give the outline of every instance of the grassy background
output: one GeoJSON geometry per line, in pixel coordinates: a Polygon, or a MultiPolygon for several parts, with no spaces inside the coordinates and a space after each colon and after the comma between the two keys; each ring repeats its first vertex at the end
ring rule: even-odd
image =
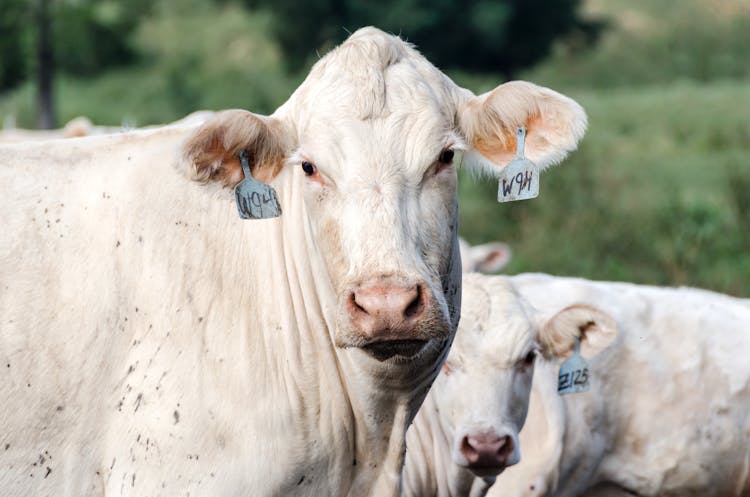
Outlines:
{"type": "MultiPolygon", "coordinates": [[[[560,43],[548,60],[518,76],[563,91],[579,101],[589,113],[589,130],[579,149],[566,162],[543,174],[539,199],[508,204],[496,204],[496,182],[475,181],[461,174],[461,233],[474,243],[501,239],[514,247],[514,259],[506,272],[536,271],[647,283],[697,286],[750,297],[750,54],[750,2],[743,0],[588,0],[586,8],[591,16],[608,20],[609,30],[594,49],[581,50],[575,38],[560,43]]],[[[251,13],[228,2],[220,9],[201,10],[199,5],[183,14],[158,13],[138,29],[131,42],[149,56],[140,66],[113,71],[94,79],[62,78],[57,89],[60,122],[85,114],[98,124],[142,125],[172,121],[194,110],[240,107],[268,114],[287,97],[304,76],[284,73],[281,52],[268,35],[269,18],[261,13],[251,13]]],[[[33,88],[28,85],[0,96],[0,120],[12,117],[20,127],[34,125],[33,88]]],[[[461,84],[478,92],[492,89],[501,79],[491,74],[451,74],[461,84]]]]}

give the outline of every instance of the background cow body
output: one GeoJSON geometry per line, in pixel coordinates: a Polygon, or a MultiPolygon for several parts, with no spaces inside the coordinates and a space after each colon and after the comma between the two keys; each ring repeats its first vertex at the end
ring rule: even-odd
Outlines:
{"type": "Polygon", "coordinates": [[[744,359],[744,351],[750,350],[750,313],[742,300],[698,289],[665,288],[528,274],[510,278],[520,293],[547,314],[576,302],[593,305],[609,312],[618,321],[618,339],[610,348],[589,361],[593,372],[591,391],[561,397],[556,394],[557,368],[546,361],[537,361],[527,421],[520,435],[522,460],[499,476],[488,496],[548,495],[563,496],[581,495],[588,492],[592,495],[695,496],[750,495],[750,421],[746,415],[750,406],[750,363],[744,359]]]}
{"type": "Polygon", "coordinates": [[[487,158],[502,167],[515,152],[514,127],[528,126],[527,154],[542,168],[561,159],[583,135],[586,115],[571,99],[527,83],[511,83],[479,98],[459,88],[398,38],[367,28],[320,61],[291,99],[269,118],[238,110],[219,113],[198,128],[185,124],[121,135],[0,147],[2,206],[9,216],[0,240],[2,332],[0,350],[7,380],[0,383],[4,429],[0,443],[0,486],[7,495],[311,495],[398,495],[405,432],[446,354],[459,316],[460,270],[456,232],[456,175],[452,149],[484,147],[487,158]],[[252,175],[275,186],[284,214],[273,220],[242,221],[228,189],[244,177],[237,154],[248,150],[252,175]]]}

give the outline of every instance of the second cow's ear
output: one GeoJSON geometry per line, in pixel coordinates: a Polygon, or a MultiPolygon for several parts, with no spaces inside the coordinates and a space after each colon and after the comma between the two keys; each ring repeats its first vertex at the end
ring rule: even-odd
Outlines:
{"type": "Polygon", "coordinates": [[[272,117],[260,116],[244,110],[229,110],[218,113],[199,128],[186,142],[183,147],[183,154],[191,168],[190,173],[191,179],[203,183],[216,182],[231,189],[245,177],[238,155],[243,149],[248,151],[253,177],[259,181],[270,182],[278,173],[282,167],[289,145],[289,136],[280,120],[272,117]]]}
{"type": "Polygon", "coordinates": [[[585,357],[592,357],[612,344],[617,335],[617,328],[615,320],[608,314],[601,310],[585,305],[574,305],[561,310],[540,327],[538,338],[543,354],[548,358],[571,356],[576,336],[580,341],[580,353],[585,357]]]}
{"type": "Polygon", "coordinates": [[[476,272],[489,274],[498,272],[509,263],[512,257],[512,250],[509,245],[499,242],[491,242],[472,246],[468,242],[459,237],[459,244],[461,252],[462,266],[463,273],[476,272]]]}
{"type": "Polygon", "coordinates": [[[555,91],[523,81],[512,81],[504,84],[485,94],[469,98],[462,103],[459,112],[459,125],[469,145],[470,149],[464,160],[469,168],[482,169],[494,176],[515,157],[517,145],[516,132],[517,127],[526,127],[525,156],[535,163],[540,170],[559,162],[571,151],[575,149],[586,131],[587,119],[583,108],[573,100],[555,91]],[[481,159],[472,161],[472,157],[481,159]]]}

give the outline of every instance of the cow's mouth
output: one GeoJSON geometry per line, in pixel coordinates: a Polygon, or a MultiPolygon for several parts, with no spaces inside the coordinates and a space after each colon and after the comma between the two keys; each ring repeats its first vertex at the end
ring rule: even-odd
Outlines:
{"type": "Polygon", "coordinates": [[[389,340],[373,342],[363,346],[362,348],[379,361],[384,361],[396,356],[400,356],[404,358],[411,358],[418,354],[428,342],[427,340],[408,339],[406,340],[389,340]]]}
{"type": "Polygon", "coordinates": [[[507,466],[504,465],[500,466],[467,466],[468,469],[477,476],[481,478],[486,478],[495,477],[502,473],[505,470],[507,466]]]}

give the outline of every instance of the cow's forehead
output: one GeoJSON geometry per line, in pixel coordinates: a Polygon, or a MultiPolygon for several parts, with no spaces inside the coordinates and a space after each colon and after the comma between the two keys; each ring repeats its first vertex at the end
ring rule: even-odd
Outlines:
{"type": "Polygon", "coordinates": [[[451,354],[455,351],[460,361],[473,360],[484,357],[489,362],[501,364],[515,360],[525,355],[536,337],[536,324],[533,311],[523,298],[519,296],[507,279],[501,276],[490,276],[474,274],[469,274],[464,277],[462,305],[462,317],[457,336],[451,354]]]}
{"type": "Polygon", "coordinates": [[[339,47],[333,50],[317,63],[292,97],[296,125],[304,129],[316,126],[322,122],[332,126],[350,120],[373,121],[387,120],[398,121],[410,116],[426,121],[443,121],[444,126],[452,125],[456,114],[456,102],[461,91],[454,83],[406,43],[394,36],[372,29],[362,29],[339,47]]]}

